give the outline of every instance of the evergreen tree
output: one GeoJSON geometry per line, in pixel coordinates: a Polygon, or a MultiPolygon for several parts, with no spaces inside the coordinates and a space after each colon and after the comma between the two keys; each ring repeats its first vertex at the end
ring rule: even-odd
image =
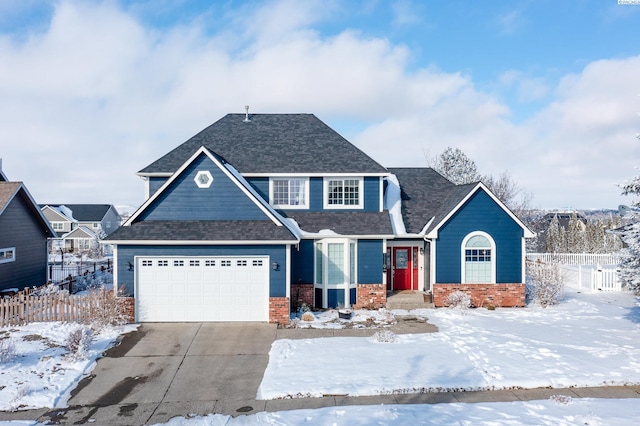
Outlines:
{"type": "MultiPolygon", "coordinates": [[[[640,294],[640,215],[637,211],[630,214],[631,223],[627,226],[621,238],[627,246],[623,251],[624,259],[620,266],[620,277],[627,288],[637,294],[640,294]]],[[[640,196],[640,176],[636,176],[629,182],[622,185],[622,194],[640,196]]],[[[640,199],[635,199],[632,205],[640,207],[640,199]]],[[[640,140],[640,135],[637,136],[640,140]]]]}
{"type": "Polygon", "coordinates": [[[558,253],[562,252],[562,245],[561,228],[559,224],[557,215],[554,215],[549,225],[548,229],[546,233],[546,252],[551,253],[558,253]]]}
{"type": "Polygon", "coordinates": [[[570,253],[585,253],[585,235],[584,224],[579,220],[574,212],[569,221],[568,226],[566,238],[567,238],[567,251],[570,253]]]}

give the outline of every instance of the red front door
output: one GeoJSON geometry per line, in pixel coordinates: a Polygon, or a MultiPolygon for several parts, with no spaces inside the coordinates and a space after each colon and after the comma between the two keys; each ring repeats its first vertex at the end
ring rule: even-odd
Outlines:
{"type": "Polygon", "coordinates": [[[404,290],[412,290],[413,266],[413,262],[412,247],[394,247],[392,251],[392,269],[393,291],[404,290]]]}

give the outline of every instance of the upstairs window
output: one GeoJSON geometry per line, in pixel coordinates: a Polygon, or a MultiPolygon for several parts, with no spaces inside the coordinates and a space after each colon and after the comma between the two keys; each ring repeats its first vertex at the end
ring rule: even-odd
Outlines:
{"type": "Polygon", "coordinates": [[[15,260],[15,247],[10,247],[12,248],[0,248],[0,263],[14,262],[15,260]]]}
{"type": "Polygon", "coordinates": [[[363,193],[362,189],[363,183],[363,178],[325,178],[324,183],[325,196],[324,199],[324,207],[328,209],[337,208],[345,209],[350,208],[363,208],[363,193]]]}
{"type": "Polygon", "coordinates": [[[64,222],[53,222],[51,223],[54,231],[63,231],[64,229],[64,222]]]}
{"type": "Polygon", "coordinates": [[[270,204],[276,208],[291,209],[304,209],[308,208],[308,200],[309,182],[308,178],[272,178],[270,181],[270,204]]]}

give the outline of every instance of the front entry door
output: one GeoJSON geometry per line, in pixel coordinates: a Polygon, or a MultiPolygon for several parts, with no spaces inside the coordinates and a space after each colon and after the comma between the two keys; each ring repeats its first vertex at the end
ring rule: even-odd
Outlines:
{"type": "Polygon", "coordinates": [[[412,247],[394,247],[392,254],[392,265],[393,269],[392,273],[393,287],[393,291],[404,290],[412,290],[413,264],[412,247]]]}

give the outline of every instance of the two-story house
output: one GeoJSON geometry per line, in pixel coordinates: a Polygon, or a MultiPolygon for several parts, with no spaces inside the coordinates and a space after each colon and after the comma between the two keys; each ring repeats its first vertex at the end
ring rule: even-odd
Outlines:
{"type": "Polygon", "coordinates": [[[34,286],[39,286],[47,283],[47,239],[55,235],[53,231],[29,192],[23,183],[9,181],[2,170],[2,164],[0,159],[0,291],[11,289],[11,292],[34,286]]]}
{"type": "Polygon", "coordinates": [[[114,206],[107,204],[45,204],[40,206],[43,213],[58,236],[53,241],[53,251],[63,249],[67,252],[77,252],[97,249],[102,239],[110,234],[120,226],[120,217],[114,206]]]}
{"type": "Polygon", "coordinates": [[[387,170],[311,114],[229,114],[137,173],[145,180],[147,200],[107,241],[115,245],[115,287],[122,288],[134,298],[136,321],[255,321],[288,322],[291,303],[304,302],[317,307],[355,306],[376,308],[385,305],[387,290],[410,289],[444,294],[455,289],[451,285],[479,282],[496,287],[481,297],[500,298],[497,283],[516,284],[517,300],[505,299],[497,304],[516,306],[524,303],[524,238],[531,232],[480,183],[459,188],[429,169],[419,169],[415,176],[405,169],[387,170]],[[487,217],[475,222],[469,210],[487,217]],[[504,241],[492,232],[511,234],[504,241]],[[509,258],[506,276],[500,265],[509,258]],[[514,253],[513,245],[523,244],[514,253]],[[510,227],[503,231],[499,222],[510,227]]]}

